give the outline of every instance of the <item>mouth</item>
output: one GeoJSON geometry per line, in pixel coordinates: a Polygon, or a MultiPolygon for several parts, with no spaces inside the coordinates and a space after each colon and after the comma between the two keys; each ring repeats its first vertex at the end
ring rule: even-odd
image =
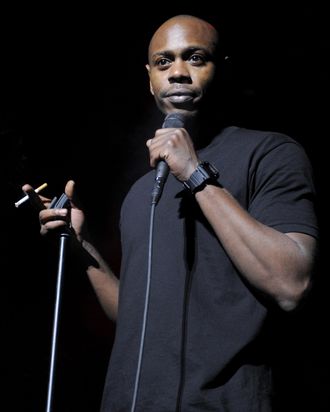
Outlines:
{"type": "Polygon", "coordinates": [[[183,90],[176,90],[168,92],[165,97],[172,103],[177,104],[191,102],[195,98],[195,94],[190,90],[185,90],[181,89],[183,90]]]}
{"type": "Polygon", "coordinates": [[[176,95],[172,95],[168,96],[168,100],[172,103],[176,103],[177,104],[190,102],[193,100],[193,96],[189,95],[182,94],[180,95],[174,94],[176,95]]]}

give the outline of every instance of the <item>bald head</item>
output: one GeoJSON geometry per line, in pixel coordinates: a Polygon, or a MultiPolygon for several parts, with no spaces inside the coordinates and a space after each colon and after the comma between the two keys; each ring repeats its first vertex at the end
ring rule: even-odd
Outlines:
{"type": "MultiPolygon", "coordinates": [[[[179,15],[171,18],[164,22],[156,31],[152,37],[149,44],[148,55],[149,63],[154,50],[159,48],[159,44],[170,35],[177,32],[189,34],[189,33],[194,34],[194,38],[198,41],[208,44],[209,49],[212,54],[215,54],[218,44],[219,39],[217,30],[211,24],[204,20],[190,15],[179,15]]],[[[176,36],[179,43],[180,41],[180,36],[176,36]]]]}

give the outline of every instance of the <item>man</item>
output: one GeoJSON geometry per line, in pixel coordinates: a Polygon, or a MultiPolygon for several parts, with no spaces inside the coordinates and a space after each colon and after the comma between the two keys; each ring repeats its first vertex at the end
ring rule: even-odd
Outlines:
{"type": "MultiPolygon", "coordinates": [[[[166,122],[147,143],[152,168],[165,160],[170,172],[159,201],[155,207],[152,258],[148,261],[149,245],[150,197],[155,175],[154,169],[134,184],[124,201],[121,214],[122,258],[120,282],[89,241],[83,211],[77,207],[74,194],[74,182],[68,181],[65,191],[71,202],[70,214],[67,209],[42,209],[40,213],[41,233],[46,233],[70,221],[78,242],[95,260],[87,263],[88,276],[106,313],[117,321],[116,334],[103,396],[102,411],[112,412],[133,410],[146,412],[193,411],[222,411],[237,412],[270,411],[272,407],[272,380],[269,347],[271,314],[277,311],[291,311],[298,307],[310,286],[316,251],[317,226],[313,205],[313,186],[309,161],[300,145],[289,137],[282,134],[227,127],[208,143],[209,127],[205,102],[214,80],[220,39],[214,27],[205,21],[192,16],[176,16],[166,21],[155,33],[150,42],[147,68],[150,81],[150,90],[163,115],[179,116],[183,127],[167,127],[166,122]]],[[[22,187],[35,202],[41,199],[47,207],[49,199],[38,198],[28,184],[22,187]]]]}

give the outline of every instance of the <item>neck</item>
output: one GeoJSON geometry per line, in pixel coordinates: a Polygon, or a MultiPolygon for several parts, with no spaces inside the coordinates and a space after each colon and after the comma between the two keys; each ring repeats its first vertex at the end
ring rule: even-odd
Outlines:
{"type": "Polygon", "coordinates": [[[192,118],[188,120],[186,128],[190,135],[194,143],[195,149],[199,150],[209,145],[215,136],[220,132],[223,127],[223,122],[221,118],[219,121],[219,113],[217,116],[216,114],[212,115],[207,111],[201,111],[197,117],[192,118]]]}

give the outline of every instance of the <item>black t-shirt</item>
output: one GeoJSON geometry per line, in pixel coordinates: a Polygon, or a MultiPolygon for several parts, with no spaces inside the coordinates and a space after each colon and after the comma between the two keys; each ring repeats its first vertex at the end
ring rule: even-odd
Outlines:
{"type": "MultiPolygon", "coordinates": [[[[191,195],[184,190],[182,184],[170,174],[155,212],[150,299],[136,412],[173,412],[180,409],[185,412],[202,411],[254,412],[271,410],[271,371],[267,349],[269,314],[272,306],[242,279],[191,195]]],[[[199,152],[200,159],[211,161],[220,172],[219,181],[251,215],[261,222],[282,232],[301,232],[317,237],[317,225],[313,206],[314,192],[310,164],[302,147],[289,137],[281,134],[228,127],[209,146],[199,152]]],[[[151,171],[134,184],[123,203],[121,217],[122,250],[123,254],[120,281],[119,312],[115,339],[104,391],[102,411],[112,412],[129,411],[132,401],[140,341],[147,278],[148,246],[151,193],[155,171],[151,171]]]]}

